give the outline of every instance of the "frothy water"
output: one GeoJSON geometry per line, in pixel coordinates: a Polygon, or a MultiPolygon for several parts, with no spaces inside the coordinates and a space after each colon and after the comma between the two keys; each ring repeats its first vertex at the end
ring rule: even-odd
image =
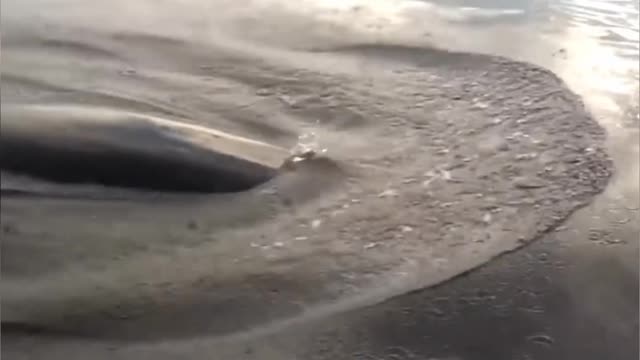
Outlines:
{"type": "Polygon", "coordinates": [[[314,130],[309,130],[298,136],[298,141],[290,150],[291,159],[295,162],[302,161],[305,159],[319,155],[325,155],[329,149],[321,147],[320,139],[314,130]]]}

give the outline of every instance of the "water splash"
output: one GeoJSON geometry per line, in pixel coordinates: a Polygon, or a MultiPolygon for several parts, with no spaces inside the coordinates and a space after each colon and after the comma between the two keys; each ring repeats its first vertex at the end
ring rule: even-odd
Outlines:
{"type": "Polygon", "coordinates": [[[317,155],[326,153],[327,149],[321,147],[317,134],[313,131],[308,131],[298,136],[298,140],[296,144],[290,149],[291,161],[295,162],[299,162],[307,159],[315,157],[317,155]]]}

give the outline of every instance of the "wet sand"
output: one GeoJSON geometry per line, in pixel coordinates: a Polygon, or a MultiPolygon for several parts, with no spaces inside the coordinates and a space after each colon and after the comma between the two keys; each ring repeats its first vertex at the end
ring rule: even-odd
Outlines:
{"type": "MultiPolygon", "coordinates": [[[[3,330],[10,332],[8,354],[18,354],[27,346],[49,338],[32,350],[50,358],[72,354],[130,357],[209,353],[213,345],[226,358],[280,358],[325,356],[316,330],[295,330],[304,335],[276,335],[276,347],[258,340],[248,352],[239,340],[275,332],[340,311],[372,304],[394,295],[439,282],[522,245],[554,228],[575,209],[587,204],[605,185],[612,167],[603,151],[604,133],[557,77],[538,67],[496,57],[458,53],[406,45],[327,46],[326,42],[309,50],[272,49],[259,61],[216,44],[217,63],[204,67],[215,84],[220,77],[253,81],[250,93],[266,99],[264,106],[273,114],[284,115],[292,124],[309,123],[329,151],[326,159],[304,162],[274,182],[242,195],[173,198],[169,200],[112,202],[39,200],[3,199],[3,330]],[[339,69],[326,74],[328,62],[339,69]],[[305,335],[312,342],[303,350],[305,335]],[[31,263],[17,260],[29,256],[31,263]],[[22,337],[27,332],[42,335],[22,337]]],[[[136,55],[142,64],[192,46],[187,43],[155,39],[153,51],[136,55]]],[[[149,37],[119,36],[116,42],[130,56],[129,48],[150,47],[149,37]]],[[[244,122],[204,121],[204,125],[251,136],[251,126],[237,127],[244,122]]],[[[269,124],[285,137],[269,139],[281,145],[295,142],[295,125],[269,124]]],[[[161,65],[188,73],[183,64],[199,58],[189,51],[188,56],[161,65]]],[[[31,102],[33,92],[20,91],[9,100],[31,102]]],[[[358,327],[359,313],[344,318],[347,330],[358,327]]],[[[101,58],[118,52],[109,47],[92,51],[101,58]]],[[[333,359],[349,353],[342,348],[332,347],[333,359]]],[[[30,42],[18,41],[14,46],[18,55],[30,42]]],[[[102,34],[91,38],[91,45],[106,43],[102,34]]],[[[17,83],[42,85],[15,75],[17,83]]],[[[61,91],[54,90],[48,101],[58,102],[61,91]]],[[[206,115],[205,105],[187,107],[206,115]]],[[[344,320],[323,320],[321,328],[344,320]]],[[[370,341],[376,327],[365,325],[370,341]]],[[[189,73],[189,83],[203,76],[189,73]]],[[[105,102],[103,93],[92,101],[105,102]]],[[[67,46],[72,52],[85,47],[67,46]]],[[[5,69],[3,56],[3,105],[5,69]]]]}

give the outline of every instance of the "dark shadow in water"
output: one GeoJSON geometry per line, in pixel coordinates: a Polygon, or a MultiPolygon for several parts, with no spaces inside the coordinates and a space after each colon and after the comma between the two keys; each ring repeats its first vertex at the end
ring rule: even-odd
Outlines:
{"type": "Polygon", "coordinates": [[[69,132],[77,132],[80,136],[70,136],[53,134],[40,136],[29,133],[2,131],[2,151],[0,155],[1,169],[57,182],[66,183],[90,183],[121,187],[163,191],[220,193],[244,191],[271,179],[277,173],[275,169],[245,160],[238,166],[239,161],[237,157],[201,147],[187,141],[169,136],[165,132],[151,125],[132,122],[125,125],[94,125],[88,130],[70,128],[69,132]],[[100,134],[98,140],[94,141],[96,134],[100,134]],[[86,137],[81,136],[84,130],[86,137]]]}

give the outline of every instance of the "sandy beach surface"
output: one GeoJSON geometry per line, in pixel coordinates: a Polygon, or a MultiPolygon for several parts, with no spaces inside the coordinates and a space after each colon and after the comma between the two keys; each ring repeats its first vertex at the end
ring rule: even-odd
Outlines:
{"type": "MultiPolygon", "coordinates": [[[[584,30],[573,30],[580,22],[578,10],[538,5],[493,10],[407,1],[375,3],[304,1],[298,6],[284,1],[114,1],[102,4],[71,0],[3,1],[1,89],[2,93],[2,356],[13,359],[101,358],[274,359],[440,359],[573,359],[575,340],[548,335],[560,322],[541,330],[512,309],[526,308],[549,319],[553,308],[574,309],[574,326],[588,307],[605,324],[618,323],[620,350],[597,348],[590,355],[620,354],[615,359],[637,358],[637,294],[638,118],[637,55],[637,25],[620,26],[616,47],[584,30]],[[476,323],[495,324],[494,313],[513,318],[504,334],[510,346],[494,346],[476,323]],[[617,301],[618,314],[599,311],[598,305],[617,301]],[[562,300],[586,292],[582,308],[562,300]],[[54,173],[76,182],[61,183],[41,176],[54,173]],[[521,345],[521,341],[558,352],[551,355],[521,345]],[[539,305],[523,306],[535,293],[539,305]],[[486,304],[512,298],[508,305],[486,304]],[[612,288],[598,288],[598,279],[612,288]],[[603,292],[612,296],[597,302],[603,292]]],[[[619,7],[637,18],[637,5],[619,7]]],[[[599,10],[604,24],[609,10],[599,10]]]]}

